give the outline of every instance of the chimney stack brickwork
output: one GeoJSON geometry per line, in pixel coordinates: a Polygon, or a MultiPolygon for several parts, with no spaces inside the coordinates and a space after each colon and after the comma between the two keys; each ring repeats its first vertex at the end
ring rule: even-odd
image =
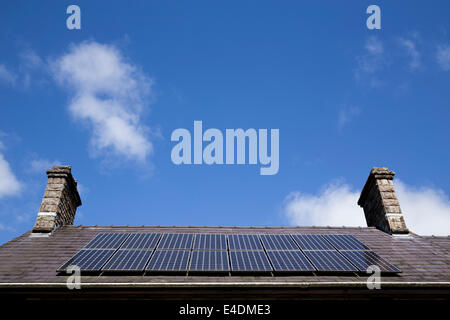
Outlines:
{"type": "Polygon", "coordinates": [[[387,168],[381,167],[374,167],[371,172],[361,193],[360,199],[358,201],[358,205],[363,207],[368,227],[373,226],[381,230],[390,234],[407,234],[409,231],[405,223],[395,191],[393,183],[393,179],[395,172],[391,171],[387,168]]]}
{"type": "Polygon", "coordinates": [[[32,231],[42,233],[48,233],[64,225],[72,225],[75,217],[77,207],[81,205],[81,200],[77,188],[77,184],[72,175],[70,166],[56,166],[47,171],[48,178],[48,182],[36,221],[32,231]]]}

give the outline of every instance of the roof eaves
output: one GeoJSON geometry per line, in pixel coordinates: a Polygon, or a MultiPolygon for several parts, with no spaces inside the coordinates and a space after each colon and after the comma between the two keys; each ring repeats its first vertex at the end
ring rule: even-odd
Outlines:
{"type": "MultiPolygon", "coordinates": [[[[176,288],[199,288],[212,287],[216,288],[233,287],[237,288],[246,287],[270,287],[277,288],[275,287],[315,288],[351,287],[358,288],[367,287],[367,281],[333,281],[323,282],[319,281],[311,282],[263,282],[253,281],[251,282],[129,282],[81,283],[82,287],[97,288],[165,288],[171,287],[176,288]]],[[[439,281],[433,282],[427,281],[423,282],[387,281],[380,282],[383,288],[422,288],[443,287],[450,288],[450,281],[439,281]]],[[[47,283],[42,282],[40,283],[0,283],[0,289],[15,288],[67,288],[67,282],[58,283],[52,282],[47,283]]]]}

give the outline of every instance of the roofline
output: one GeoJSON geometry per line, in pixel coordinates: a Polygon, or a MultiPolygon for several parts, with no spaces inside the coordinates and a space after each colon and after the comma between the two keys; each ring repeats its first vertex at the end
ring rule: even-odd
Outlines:
{"type": "MultiPolygon", "coordinates": [[[[272,287],[311,288],[325,288],[348,287],[352,287],[356,288],[367,287],[367,281],[321,282],[315,282],[170,282],[172,283],[146,282],[139,283],[133,282],[111,283],[103,283],[99,282],[91,283],[81,283],[82,288],[131,288],[194,288],[217,287],[231,288],[252,287],[256,288],[263,287],[272,287]]],[[[380,283],[383,288],[399,288],[406,287],[415,288],[450,287],[450,281],[420,282],[382,281],[380,283]]],[[[0,289],[15,288],[67,288],[67,282],[58,283],[52,282],[42,282],[38,283],[0,283],[0,289]]]]}
{"type": "Polygon", "coordinates": [[[245,229],[312,229],[359,229],[377,229],[374,227],[365,227],[357,226],[359,227],[351,226],[224,226],[220,225],[216,226],[206,225],[65,225],[64,228],[70,227],[71,228],[144,228],[207,228],[222,228],[245,229]]]}

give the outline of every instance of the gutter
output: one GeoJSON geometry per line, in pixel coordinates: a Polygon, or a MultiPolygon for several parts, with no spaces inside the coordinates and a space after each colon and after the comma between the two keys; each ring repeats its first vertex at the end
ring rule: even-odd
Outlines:
{"type": "MultiPolygon", "coordinates": [[[[172,288],[259,288],[265,288],[269,287],[276,288],[316,288],[363,288],[367,288],[367,281],[358,282],[353,282],[226,282],[181,282],[161,283],[150,282],[134,283],[130,282],[120,283],[103,283],[99,282],[93,283],[81,283],[81,288],[172,288]]],[[[450,282],[401,282],[389,281],[380,283],[383,288],[434,288],[438,287],[445,288],[450,288],[450,282]]],[[[0,289],[17,288],[67,288],[66,282],[58,283],[51,283],[42,282],[40,283],[0,283],[0,289]]]]}

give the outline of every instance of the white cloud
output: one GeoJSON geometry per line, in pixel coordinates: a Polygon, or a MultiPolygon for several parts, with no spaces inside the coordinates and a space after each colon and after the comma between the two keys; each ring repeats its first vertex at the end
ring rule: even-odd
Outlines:
{"type": "Polygon", "coordinates": [[[5,65],[0,65],[0,81],[7,83],[15,88],[19,88],[19,87],[27,89],[33,84],[38,84],[46,81],[45,78],[46,74],[42,72],[36,72],[41,70],[45,65],[43,61],[34,51],[30,49],[26,49],[18,54],[20,62],[19,64],[11,68],[5,65]]]}
{"type": "Polygon", "coordinates": [[[21,214],[17,215],[16,214],[16,218],[15,216],[17,222],[20,223],[25,223],[29,221],[31,221],[32,217],[30,214],[25,214],[19,215],[21,214]]]}
{"type": "Polygon", "coordinates": [[[23,50],[19,55],[21,61],[19,67],[19,73],[21,77],[22,85],[23,83],[24,88],[29,88],[33,84],[38,84],[44,81],[43,73],[35,73],[38,71],[45,65],[42,59],[31,49],[23,50]]]}
{"type": "Polygon", "coordinates": [[[6,226],[0,223],[0,230],[5,231],[15,231],[15,229],[9,226],[6,226]]]}
{"type": "Polygon", "coordinates": [[[384,56],[384,47],[382,43],[377,37],[373,36],[366,39],[365,50],[364,54],[356,57],[357,65],[355,72],[355,76],[356,80],[360,81],[365,82],[370,86],[375,87],[381,84],[380,80],[375,76],[375,73],[382,69],[385,65],[384,56]]]}
{"type": "Polygon", "coordinates": [[[24,68],[32,69],[36,69],[40,67],[44,64],[41,58],[37,55],[35,51],[28,49],[29,50],[22,51],[20,54],[21,63],[24,68]]]}
{"type": "Polygon", "coordinates": [[[5,66],[1,64],[0,65],[0,81],[4,82],[11,85],[14,85],[17,79],[17,75],[15,74],[11,71],[5,66]]]}
{"type": "MultiPolygon", "coordinates": [[[[294,192],[286,197],[284,207],[284,214],[292,225],[340,226],[366,226],[363,210],[357,204],[361,192],[353,190],[349,185],[339,182],[326,185],[317,195],[294,192]]],[[[450,202],[448,198],[442,191],[431,188],[414,188],[405,184],[399,180],[395,180],[397,194],[404,216],[407,227],[413,232],[422,235],[450,235],[450,202]]]]}
{"type": "Polygon", "coordinates": [[[294,225],[340,226],[364,226],[365,222],[364,215],[361,209],[357,204],[359,193],[352,191],[349,185],[339,182],[333,182],[326,186],[316,195],[297,192],[294,192],[286,197],[284,211],[289,221],[294,225]]]}
{"type": "Polygon", "coordinates": [[[368,53],[372,55],[379,55],[383,54],[384,50],[383,43],[377,38],[373,36],[371,37],[369,37],[366,41],[365,48],[368,53]]]}
{"type": "Polygon", "coordinates": [[[10,166],[8,162],[4,158],[2,154],[0,154],[0,198],[17,194],[21,189],[21,185],[20,183],[12,171],[10,166]]]}
{"type": "Polygon", "coordinates": [[[450,202],[446,194],[441,190],[428,187],[416,188],[407,185],[398,179],[395,184],[401,208],[404,213],[405,222],[410,230],[418,234],[429,235],[450,235],[450,202]]]}
{"type": "Polygon", "coordinates": [[[420,67],[421,63],[420,58],[420,54],[417,49],[416,47],[416,43],[410,39],[400,38],[398,41],[401,46],[406,50],[407,54],[410,58],[410,60],[409,65],[410,69],[414,70],[420,67]]]}
{"type": "Polygon", "coordinates": [[[38,173],[42,173],[54,166],[58,166],[62,164],[59,161],[55,160],[56,161],[52,161],[45,159],[35,159],[31,161],[29,171],[32,172],[38,173]]]}
{"type": "Polygon", "coordinates": [[[450,45],[440,45],[442,46],[438,46],[437,53],[436,58],[437,56],[437,60],[441,68],[445,71],[449,71],[450,69],[450,45]]]}
{"type": "Polygon", "coordinates": [[[77,189],[81,197],[82,197],[89,193],[90,189],[86,186],[78,182],[77,185],[77,189]]]}
{"type": "Polygon", "coordinates": [[[343,108],[339,111],[338,122],[338,128],[341,130],[347,124],[362,111],[361,110],[359,107],[351,107],[349,108],[343,108]]]}
{"type": "Polygon", "coordinates": [[[71,48],[69,52],[58,59],[53,64],[53,70],[55,78],[70,89],[73,94],[69,107],[72,116],[76,119],[89,124],[92,129],[91,145],[94,155],[109,153],[120,155],[133,160],[143,161],[152,153],[153,147],[152,143],[148,138],[149,128],[142,124],[140,118],[146,105],[145,101],[149,94],[152,81],[134,66],[126,61],[117,48],[95,42],[84,42],[71,48]]]}

